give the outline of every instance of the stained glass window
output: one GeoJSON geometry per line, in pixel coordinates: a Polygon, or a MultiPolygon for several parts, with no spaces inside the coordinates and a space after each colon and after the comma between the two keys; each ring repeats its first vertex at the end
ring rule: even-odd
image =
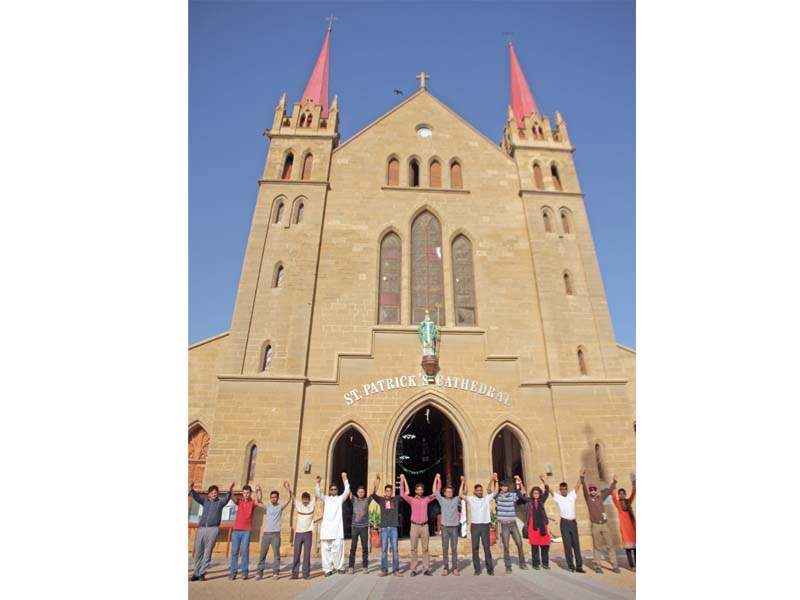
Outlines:
{"type": "Polygon", "coordinates": [[[382,239],[380,252],[379,311],[379,323],[400,324],[401,271],[401,242],[399,236],[394,233],[389,233],[382,239]]]}
{"type": "Polygon", "coordinates": [[[452,246],[453,254],[453,269],[456,318],[456,325],[476,325],[475,295],[472,250],[470,241],[464,236],[460,235],[454,241],[452,246]]]}
{"type": "Polygon", "coordinates": [[[431,319],[438,325],[445,324],[445,309],[444,305],[441,227],[438,220],[429,212],[425,211],[414,220],[412,227],[412,324],[416,324],[424,319],[426,309],[430,311],[431,319]]]}

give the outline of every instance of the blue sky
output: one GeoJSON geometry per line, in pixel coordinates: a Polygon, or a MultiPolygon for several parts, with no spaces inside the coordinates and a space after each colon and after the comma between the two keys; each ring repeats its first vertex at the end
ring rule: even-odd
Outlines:
{"type": "Polygon", "coordinates": [[[327,14],[337,15],[331,40],[330,93],[339,95],[340,131],[343,142],[419,88],[415,75],[422,71],[430,73],[429,90],[493,141],[500,140],[510,98],[508,52],[503,32],[512,31],[515,49],[540,110],[549,116],[561,111],[576,149],[574,156],[586,204],[617,340],[635,349],[635,10],[633,2],[462,2],[392,3],[338,2],[189,2],[189,343],[198,341],[229,329],[260,176],[269,144],[261,132],[271,125],[275,105],[285,91],[289,105],[301,95],[324,39],[327,14]],[[405,90],[406,96],[393,95],[394,88],[405,90]]]}

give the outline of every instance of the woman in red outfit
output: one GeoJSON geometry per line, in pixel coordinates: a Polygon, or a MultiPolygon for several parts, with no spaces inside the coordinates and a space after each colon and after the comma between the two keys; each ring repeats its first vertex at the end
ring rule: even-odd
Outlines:
{"type": "Polygon", "coordinates": [[[631,478],[632,486],[632,491],[630,497],[627,497],[626,491],[620,487],[619,492],[612,492],[612,497],[619,514],[620,531],[623,545],[625,549],[630,569],[635,569],[636,557],[636,525],[635,516],[632,509],[632,504],[635,498],[636,488],[635,477],[631,478]]]}
{"type": "Polygon", "coordinates": [[[544,492],[537,486],[532,487],[529,495],[525,495],[528,516],[526,526],[528,539],[531,546],[532,564],[534,569],[539,570],[541,551],[541,564],[544,569],[549,570],[549,555],[550,537],[548,527],[548,518],[544,509],[544,505],[549,495],[549,487],[542,474],[540,478],[544,486],[544,492]]]}

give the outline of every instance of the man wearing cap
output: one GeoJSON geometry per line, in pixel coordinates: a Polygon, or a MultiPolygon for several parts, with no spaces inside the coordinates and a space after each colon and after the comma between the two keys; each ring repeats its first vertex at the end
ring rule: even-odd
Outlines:
{"type": "Polygon", "coordinates": [[[504,555],[505,570],[508,574],[512,571],[509,547],[509,536],[513,538],[517,548],[519,565],[520,569],[527,569],[522,539],[516,521],[516,513],[515,506],[519,500],[523,500],[523,493],[521,487],[521,480],[519,476],[515,476],[515,492],[509,492],[510,482],[506,480],[500,482],[500,490],[495,498],[497,519],[499,523],[504,555]]]}
{"type": "Polygon", "coordinates": [[[611,476],[613,480],[609,488],[598,494],[597,485],[591,484],[587,485],[585,481],[585,469],[581,469],[580,479],[590,516],[593,545],[593,560],[594,570],[598,573],[602,573],[600,566],[600,549],[605,549],[608,554],[609,560],[615,573],[620,573],[617,563],[616,554],[607,519],[603,506],[603,502],[615,488],[617,482],[616,475],[611,476]]]}
{"type": "Polygon", "coordinates": [[[559,508],[561,517],[560,526],[567,564],[570,572],[586,573],[582,567],[583,561],[581,553],[576,520],[576,506],[577,492],[581,485],[580,477],[572,491],[566,482],[561,482],[559,486],[559,493],[552,496],[559,508]]]}

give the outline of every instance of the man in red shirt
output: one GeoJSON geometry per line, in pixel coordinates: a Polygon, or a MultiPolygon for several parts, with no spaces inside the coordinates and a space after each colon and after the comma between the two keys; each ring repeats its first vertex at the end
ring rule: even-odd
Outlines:
{"type": "Polygon", "coordinates": [[[413,577],[417,575],[416,567],[418,562],[417,547],[421,538],[422,544],[424,575],[431,576],[429,550],[428,504],[435,499],[435,495],[423,496],[424,488],[423,484],[419,483],[415,485],[415,496],[411,497],[406,491],[407,487],[405,475],[400,474],[400,495],[412,508],[411,520],[410,539],[411,554],[410,575],[413,577]]]}
{"type": "Polygon", "coordinates": [[[250,485],[244,485],[241,498],[233,498],[232,500],[237,506],[236,517],[232,534],[232,542],[230,572],[229,579],[236,579],[238,568],[238,561],[240,550],[242,566],[242,579],[248,579],[249,556],[249,549],[253,511],[256,505],[263,508],[263,504],[259,503],[252,498],[252,489],[250,485]]]}

